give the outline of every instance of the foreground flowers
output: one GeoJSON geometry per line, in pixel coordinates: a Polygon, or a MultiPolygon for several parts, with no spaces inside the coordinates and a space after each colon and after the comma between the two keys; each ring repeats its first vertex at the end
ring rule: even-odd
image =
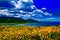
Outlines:
{"type": "Polygon", "coordinates": [[[60,27],[52,26],[48,26],[42,27],[44,26],[38,27],[25,26],[24,27],[22,26],[0,26],[0,40],[60,40],[60,27]]]}

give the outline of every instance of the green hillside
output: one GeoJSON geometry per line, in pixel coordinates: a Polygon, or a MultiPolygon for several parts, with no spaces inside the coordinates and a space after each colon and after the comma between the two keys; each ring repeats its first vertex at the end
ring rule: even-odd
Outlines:
{"type": "Polygon", "coordinates": [[[30,20],[32,19],[28,20],[25,20],[17,18],[0,18],[0,23],[33,23],[38,21],[30,20]]]}

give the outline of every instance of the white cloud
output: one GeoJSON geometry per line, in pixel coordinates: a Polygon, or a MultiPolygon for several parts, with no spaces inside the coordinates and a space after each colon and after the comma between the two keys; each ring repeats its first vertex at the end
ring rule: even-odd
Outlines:
{"type": "Polygon", "coordinates": [[[44,19],[46,20],[40,18],[43,18],[43,14],[47,16],[51,16],[53,15],[48,12],[41,11],[44,10],[46,10],[46,8],[41,8],[43,9],[41,10],[36,8],[35,4],[34,6],[33,4],[33,0],[18,0],[17,2],[13,0],[11,2],[11,5],[12,3],[15,7],[15,9],[14,7],[12,11],[7,9],[0,10],[0,14],[11,17],[20,18],[24,19],[24,20],[28,19],[32,19],[38,21],[48,21],[49,20],[50,22],[51,18],[49,19],[44,19]],[[19,12],[20,13],[15,13],[15,12],[19,12]],[[24,1],[25,4],[23,4],[24,1]],[[30,4],[31,2],[32,4],[30,4]],[[28,5],[30,6],[27,6],[28,5]],[[27,11],[26,12],[26,10],[27,10],[27,11]],[[28,12],[28,10],[29,10],[29,11],[28,12]],[[32,10],[32,11],[31,12],[31,10],[32,10]],[[13,13],[10,13],[11,12],[13,13]]]}
{"type": "Polygon", "coordinates": [[[23,0],[24,2],[28,2],[30,0],[23,0]]]}
{"type": "Polygon", "coordinates": [[[46,12],[42,14],[46,15],[51,16],[53,15],[47,12],[46,12]]]}
{"type": "Polygon", "coordinates": [[[5,15],[9,15],[8,12],[8,10],[6,9],[2,9],[4,10],[0,10],[0,14],[5,15]]]}
{"type": "Polygon", "coordinates": [[[46,10],[46,8],[42,8],[42,10],[46,10]]]}
{"type": "Polygon", "coordinates": [[[38,9],[35,10],[38,12],[43,13],[43,11],[38,9]]]}
{"type": "Polygon", "coordinates": [[[24,11],[20,10],[20,13],[24,13],[24,11]]]}
{"type": "Polygon", "coordinates": [[[35,14],[30,15],[33,16],[35,16],[35,14]]]}
{"type": "Polygon", "coordinates": [[[32,10],[33,9],[36,8],[35,5],[31,5],[32,10]]]}

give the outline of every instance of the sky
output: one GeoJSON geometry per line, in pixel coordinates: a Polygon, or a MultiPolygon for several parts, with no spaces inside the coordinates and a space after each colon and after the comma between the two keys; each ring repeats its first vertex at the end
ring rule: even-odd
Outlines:
{"type": "MultiPolygon", "coordinates": [[[[60,17],[60,1],[58,0],[32,0],[34,1],[34,5],[39,9],[41,9],[43,7],[48,8],[46,10],[49,12],[53,13],[53,15],[60,17]]],[[[2,4],[4,5],[1,4],[2,2],[1,3],[0,1],[0,6],[4,6],[8,8],[9,7],[11,7],[14,6],[9,4],[11,3],[7,2],[2,4]],[[7,4],[8,4],[8,5],[7,6],[7,4]]]]}
{"type": "Polygon", "coordinates": [[[56,0],[33,0],[33,2],[30,0],[18,0],[20,1],[11,0],[13,1],[9,0],[0,0],[0,7],[3,8],[1,7],[12,8],[16,8],[12,10],[6,9],[0,10],[0,16],[3,15],[11,17],[17,17],[15,18],[19,17],[17,18],[27,19],[31,19],[39,21],[58,21],[60,22],[60,2],[59,0],[58,1],[56,0]],[[46,8],[46,9],[45,13],[42,9],[42,8],[46,8]],[[51,16],[53,16],[56,17],[54,16],[59,17],[59,18],[54,18],[51,16]],[[16,13],[13,12],[20,12],[15,14],[16,13]],[[44,18],[48,18],[46,19],[44,20],[44,18]],[[19,9],[21,10],[16,10],[19,9]]]}
{"type": "Polygon", "coordinates": [[[35,4],[37,8],[41,9],[43,7],[47,8],[47,12],[48,11],[53,13],[53,15],[58,16],[60,16],[60,0],[34,0],[34,4],[35,4]]]}

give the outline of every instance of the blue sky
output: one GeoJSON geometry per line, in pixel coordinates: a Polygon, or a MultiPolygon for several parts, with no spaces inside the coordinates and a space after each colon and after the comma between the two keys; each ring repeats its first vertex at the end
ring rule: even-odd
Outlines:
{"type": "MultiPolygon", "coordinates": [[[[34,0],[34,3],[37,8],[40,9],[43,7],[47,8],[47,11],[53,13],[53,15],[58,16],[60,17],[60,1],[58,0],[34,0]]],[[[13,6],[11,5],[10,4],[9,2],[4,2],[2,6],[1,2],[0,1],[0,6],[11,7],[13,6]],[[7,4],[8,4],[8,5],[7,6],[7,4]]]]}
{"type": "Polygon", "coordinates": [[[5,16],[9,16],[9,17],[18,17],[18,18],[23,18],[23,19],[33,19],[39,21],[41,20],[41,21],[59,21],[60,22],[60,1],[57,1],[57,0],[34,0],[34,5],[33,5],[33,2],[31,0],[19,0],[19,1],[17,1],[17,3],[15,2],[15,0],[14,1],[10,1],[10,0],[0,0],[0,7],[6,7],[7,8],[15,7],[15,9],[13,9],[13,11],[12,10],[9,11],[9,9],[6,10],[5,8],[4,10],[0,10],[1,13],[0,14],[5,15],[5,16]],[[46,10],[47,12],[42,11],[42,8],[46,8],[46,10]],[[19,13],[17,13],[15,14],[14,12],[17,12],[18,11],[19,13]],[[16,10],[16,9],[21,9],[21,10],[16,10]],[[26,15],[20,13],[25,13],[26,15]],[[57,16],[56,18],[52,18],[56,16],[57,16]],[[49,18],[44,20],[44,18],[49,18]],[[11,11],[13,12],[11,13],[11,11]],[[58,19],[57,17],[59,17],[58,19]],[[42,19],[39,18],[42,18],[42,19]],[[16,16],[16,15],[18,15],[16,16]],[[52,17],[52,16],[54,16],[52,17]],[[35,6],[34,5],[35,5],[35,6]],[[36,6],[36,7],[35,6],[36,6]],[[37,7],[37,8],[36,7],[37,7]],[[41,9],[41,10],[40,10],[41,9]],[[27,10],[28,10],[28,11],[27,10]],[[30,12],[31,11],[31,12],[30,12]],[[12,13],[13,13],[13,14],[12,13]],[[28,13],[28,14],[27,14],[28,13]],[[51,14],[50,13],[51,13],[51,14]]]}
{"type": "Polygon", "coordinates": [[[35,4],[37,8],[41,9],[42,7],[46,7],[48,9],[46,10],[53,13],[53,15],[58,16],[60,16],[60,1],[58,0],[34,0],[34,4],[35,4]]]}

